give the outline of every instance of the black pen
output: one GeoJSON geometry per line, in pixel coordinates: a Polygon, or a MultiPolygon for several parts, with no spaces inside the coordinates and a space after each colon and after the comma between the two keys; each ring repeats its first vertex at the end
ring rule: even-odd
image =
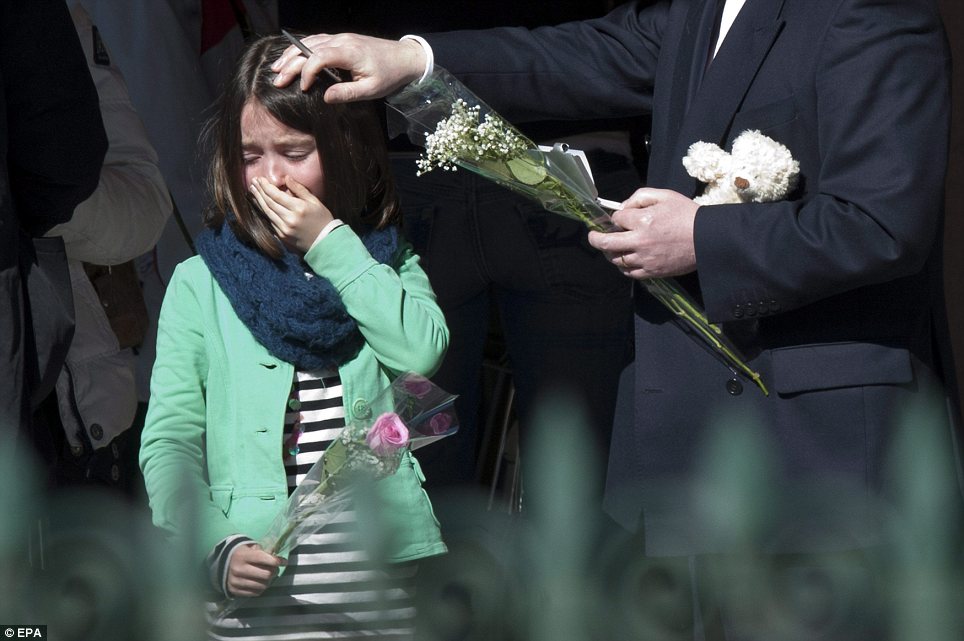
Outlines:
{"type": "MultiPolygon", "coordinates": [[[[307,57],[310,57],[313,53],[305,44],[285,30],[281,30],[281,33],[295,46],[307,57]]],[[[342,80],[338,73],[332,69],[328,68],[324,68],[324,70],[331,78],[337,82],[342,80]]]]}

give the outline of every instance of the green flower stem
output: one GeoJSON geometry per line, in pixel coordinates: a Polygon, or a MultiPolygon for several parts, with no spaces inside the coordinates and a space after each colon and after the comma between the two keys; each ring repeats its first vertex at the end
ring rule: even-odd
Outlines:
{"type": "MultiPolygon", "coordinates": [[[[591,231],[612,232],[614,227],[601,224],[599,220],[606,220],[602,209],[597,216],[591,209],[596,205],[592,196],[582,193],[555,174],[535,145],[502,120],[489,113],[486,122],[494,126],[499,138],[513,143],[506,147],[496,148],[470,136],[464,138],[461,146],[444,143],[438,150],[427,144],[427,156],[440,166],[453,163],[479,173],[512,190],[538,200],[547,210],[582,221],[591,231]]],[[[765,395],[770,395],[759,374],[750,368],[728,343],[720,327],[709,322],[705,314],[672,279],[653,278],[644,281],[647,290],[672,312],[686,323],[718,353],[729,365],[752,379],[765,395]]],[[[457,120],[456,111],[463,120],[467,112],[462,104],[460,109],[454,109],[452,118],[457,120]]],[[[481,130],[476,111],[474,125],[476,133],[481,130]]],[[[437,124],[436,133],[446,129],[443,121],[437,124]]]]}
{"type": "MultiPolygon", "coordinates": [[[[303,522],[303,518],[289,519],[288,524],[275,541],[266,551],[273,555],[277,554],[283,547],[297,526],[303,522]]],[[[323,481],[311,492],[313,494],[327,491],[331,477],[339,472],[347,463],[342,463],[323,481]]]]}
{"type": "Polygon", "coordinates": [[[769,393],[760,375],[749,367],[725,341],[723,333],[719,326],[709,322],[704,313],[690,301],[689,297],[679,289],[678,285],[669,280],[661,278],[652,278],[644,281],[647,290],[672,312],[681,318],[694,329],[722,355],[726,361],[738,369],[754,381],[767,397],[769,393]]]}
{"type": "MultiPolygon", "coordinates": [[[[758,372],[751,369],[726,342],[721,328],[717,325],[709,322],[707,317],[673,281],[661,278],[651,278],[644,281],[647,290],[666,307],[695,330],[730,364],[749,377],[768,397],[769,393],[758,372]]],[[[537,186],[558,196],[568,212],[584,222],[589,229],[602,232],[612,231],[603,227],[585,211],[584,203],[573,196],[566,186],[556,179],[549,176],[537,186]]]]}

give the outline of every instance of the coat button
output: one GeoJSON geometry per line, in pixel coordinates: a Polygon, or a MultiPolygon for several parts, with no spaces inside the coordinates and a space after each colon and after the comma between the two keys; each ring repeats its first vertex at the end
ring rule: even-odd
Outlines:
{"type": "Polygon", "coordinates": [[[748,303],[746,306],[746,315],[752,317],[757,315],[758,311],[756,307],[752,304],[748,303]]]}
{"type": "Polygon", "coordinates": [[[770,303],[770,308],[772,312],[778,312],[781,310],[781,306],[779,302],[775,300],[771,300],[770,303]]]}
{"type": "Polygon", "coordinates": [[[736,305],[733,309],[733,316],[738,319],[743,317],[744,313],[743,309],[740,305],[736,305]]]}
{"type": "Polygon", "coordinates": [[[743,386],[739,380],[735,378],[731,378],[726,383],[726,388],[729,394],[736,396],[741,394],[743,390],[743,386]]]}
{"type": "Polygon", "coordinates": [[[357,399],[352,406],[352,412],[355,417],[363,419],[367,419],[372,415],[372,411],[365,399],[357,399]]]}
{"type": "Polygon", "coordinates": [[[84,454],[84,450],[83,446],[78,445],[78,446],[71,446],[71,452],[74,457],[80,457],[84,454]]]}
{"type": "Polygon", "coordinates": [[[104,434],[102,426],[99,424],[95,423],[90,426],[90,434],[93,439],[98,440],[103,438],[104,434]]]}
{"type": "Polygon", "coordinates": [[[115,464],[111,466],[110,474],[112,480],[115,482],[119,481],[120,477],[120,470],[118,465],[115,464]]]}

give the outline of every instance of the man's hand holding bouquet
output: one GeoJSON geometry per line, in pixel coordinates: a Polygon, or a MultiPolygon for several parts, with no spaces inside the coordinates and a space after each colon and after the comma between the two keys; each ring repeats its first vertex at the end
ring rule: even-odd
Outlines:
{"type": "MultiPolygon", "coordinates": [[[[581,221],[591,230],[602,232],[621,231],[608,213],[620,209],[620,204],[599,198],[588,165],[561,143],[548,148],[536,145],[503,119],[459,81],[441,67],[435,66],[434,71],[422,81],[411,83],[386,99],[389,106],[406,119],[404,128],[412,142],[425,146],[425,153],[418,163],[420,174],[438,168],[452,170],[459,166],[488,178],[509,189],[538,201],[549,211],[581,221]]],[[[676,281],[670,278],[648,277],[641,280],[646,289],[678,318],[684,327],[709,346],[730,368],[751,378],[766,395],[767,390],[758,373],[751,369],[717,324],[711,323],[702,309],[676,281]]],[[[754,189],[746,189],[746,177],[733,175],[736,182],[727,192],[735,197],[732,201],[697,199],[697,204],[717,204],[723,202],[770,201],[785,197],[794,185],[798,168],[791,157],[789,170],[784,163],[770,168],[775,188],[761,190],[759,178],[768,179],[766,162],[771,159],[786,160],[790,153],[779,144],[761,135],[755,135],[752,142],[759,157],[754,166],[754,189]]],[[[690,152],[693,156],[705,151],[706,143],[697,143],[690,152]]],[[[688,156],[686,160],[688,170],[694,161],[688,156]]],[[[728,163],[727,169],[735,168],[737,163],[728,163]]]]}

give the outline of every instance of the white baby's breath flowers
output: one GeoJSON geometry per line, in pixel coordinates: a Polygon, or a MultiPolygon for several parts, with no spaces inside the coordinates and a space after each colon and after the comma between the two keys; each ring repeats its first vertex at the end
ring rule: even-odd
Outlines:
{"type": "Polygon", "coordinates": [[[498,117],[488,114],[480,121],[480,105],[469,107],[465,100],[459,99],[452,104],[452,114],[438,123],[434,132],[426,135],[425,154],[417,160],[417,175],[422,175],[437,167],[446,170],[455,171],[459,158],[478,162],[487,160],[504,161],[523,155],[528,147],[526,141],[498,117]]]}

